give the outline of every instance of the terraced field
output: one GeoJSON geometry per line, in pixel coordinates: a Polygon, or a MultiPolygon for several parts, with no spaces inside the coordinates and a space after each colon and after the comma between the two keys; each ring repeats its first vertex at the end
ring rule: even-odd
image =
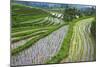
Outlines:
{"type": "Polygon", "coordinates": [[[67,58],[61,61],[62,63],[65,62],[72,62],[87,61],[91,61],[95,60],[95,52],[96,54],[95,49],[95,40],[94,40],[90,30],[92,22],[94,19],[95,18],[87,18],[89,19],[84,19],[80,21],[78,21],[75,25],[73,30],[73,34],[71,39],[69,53],[68,57],[65,57],[67,58]]]}
{"type": "Polygon", "coordinates": [[[61,46],[61,44],[65,35],[67,32],[67,26],[65,26],[61,28],[56,31],[55,31],[48,36],[39,40],[39,41],[34,44],[29,48],[23,51],[17,55],[12,57],[13,59],[12,63],[15,65],[25,65],[34,63],[35,64],[42,64],[46,62],[47,60],[51,60],[49,59],[54,56],[59,50],[61,46]]]}
{"type": "MultiPolygon", "coordinates": [[[[46,61],[51,59],[60,49],[62,43],[65,35],[67,33],[68,27],[68,26],[63,25],[66,23],[63,20],[56,17],[52,17],[52,13],[51,15],[51,17],[49,13],[45,12],[42,14],[47,13],[44,17],[42,16],[39,17],[41,18],[33,19],[35,18],[31,19],[33,18],[26,20],[26,18],[23,22],[23,19],[20,19],[27,15],[28,17],[32,17],[30,15],[26,10],[24,16],[23,14],[23,10],[22,13],[21,12],[21,7],[24,10],[27,9],[26,6],[19,5],[15,5],[13,6],[17,8],[13,8],[13,12],[12,17],[14,17],[13,21],[12,22],[13,24],[12,25],[11,42],[12,42],[11,47],[11,53],[12,57],[11,60],[11,64],[15,66],[16,65],[20,65],[37,64],[42,64],[46,62],[46,61]],[[20,14],[17,14],[18,13],[20,12],[20,14]],[[17,19],[17,20],[15,19],[16,17],[17,19]],[[18,19],[18,23],[17,21],[18,19]],[[20,18],[19,16],[20,15],[20,18]]],[[[37,10],[36,8],[30,8],[29,11],[30,13],[30,9],[33,10],[33,12],[31,11],[33,14],[34,11],[33,9],[37,10]]],[[[38,10],[42,10],[43,9],[38,9],[38,10]]]]}
{"type": "Polygon", "coordinates": [[[44,9],[33,7],[31,7],[19,4],[12,4],[12,18],[11,35],[11,64],[12,66],[21,65],[39,64],[54,63],[74,62],[85,61],[91,61],[95,60],[95,40],[94,40],[90,30],[92,22],[94,19],[93,17],[79,20],[80,19],[75,19],[79,21],[76,21],[72,22],[72,20],[70,24],[68,24],[62,20],[64,15],[63,14],[63,13],[50,12],[44,9]],[[74,22],[74,26],[73,24],[74,22]]]}

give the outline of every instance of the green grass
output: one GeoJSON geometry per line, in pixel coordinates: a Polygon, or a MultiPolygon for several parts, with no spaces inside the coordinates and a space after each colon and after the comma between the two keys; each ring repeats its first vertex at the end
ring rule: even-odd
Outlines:
{"type": "Polygon", "coordinates": [[[32,30],[32,29],[42,29],[42,28],[47,28],[48,27],[48,28],[52,28],[58,25],[53,25],[54,24],[46,25],[46,26],[44,25],[44,27],[43,26],[38,27],[38,26],[17,27],[17,28],[12,28],[12,31],[11,31],[12,33],[20,32],[20,31],[32,30]],[[51,25],[51,26],[50,26],[51,25]]]}
{"type": "MultiPolygon", "coordinates": [[[[43,18],[36,21],[34,19],[22,22],[18,23],[17,22],[12,24],[12,27],[24,27],[30,25],[31,26],[35,24],[36,23],[38,23],[42,21],[43,19],[43,18]]],[[[24,17],[24,19],[25,19],[25,18],[24,17]]]]}
{"type": "Polygon", "coordinates": [[[14,4],[14,6],[13,4],[11,8],[12,10],[12,14],[11,12],[12,18],[12,24],[17,23],[23,22],[28,20],[35,19],[48,16],[50,14],[46,12],[38,8],[39,9],[33,8],[31,8],[27,6],[18,4],[14,4]]]}
{"type": "Polygon", "coordinates": [[[46,27],[41,27],[39,28],[40,27],[36,28],[31,29],[33,28],[26,30],[22,30],[18,32],[11,33],[11,37],[13,37],[24,36],[30,34],[31,34],[35,32],[46,30],[50,30],[51,29],[56,28],[56,26],[50,26],[46,27]]]}
{"type": "Polygon", "coordinates": [[[39,35],[39,34],[43,34],[48,31],[46,30],[42,31],[41,31],[38,33],[36,32],[25,36],[21,36],[12,38],[12,43],[15,42],[25,39],[35,36],[39,35]]]}
{"type": "Polygon", "coordinates": [[[39,15],[35,15],[23,16],[12,16],[12,24],[17,23],[18,23],[30,20],[34,19],[34,20],[38,18],[44,17],[48,16],[46,14],[42,15],[41,15],[37,14],[39,15]]]}
{"type": "MultiPolygon", "coordinates": [[[[40,19],[42,20],[40,20],[33,22],[31,21],[29,24],[27,20],[26,24],[25,22],[21,23],[15,23],[11,26],[15,28],[18,27],[16,28],[20,27],[18,28],[22,27],[26,27],[30,26],[35,27],[41,27],[54,25],[54,22],[52,22],[48,20],[40,19]]],[[[58,23],[58,25],[59,25],[59,24],[58,23]]]]}

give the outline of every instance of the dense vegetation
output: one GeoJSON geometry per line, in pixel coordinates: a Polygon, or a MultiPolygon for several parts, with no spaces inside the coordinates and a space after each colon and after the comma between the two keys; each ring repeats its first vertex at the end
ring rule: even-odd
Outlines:
{"type": "Polygon", "coordinates": [[[95,16],[96,14],[95,15],[96,11],[95,13],[95,7],[94,6],[90,8],[86,8],[83,10],[84,9],[71,8],[67,5],[65,11],[64,12],[64,16],[63,20],[66,22],[67,22],[68,25],[68,21],[73,21],[71,20],[77,19],[82,17],[91,16],[95,16]]]}

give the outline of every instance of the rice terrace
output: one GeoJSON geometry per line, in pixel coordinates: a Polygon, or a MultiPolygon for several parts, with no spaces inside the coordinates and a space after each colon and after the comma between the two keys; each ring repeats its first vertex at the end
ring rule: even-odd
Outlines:
{"type": "Polygon", "coordinates": [[[94,5],[89,5],[71,4],[62,4],[42,2],[23,1],[12,1],[11,4],[11,66],[23,65],[27,65],[46,64],[54,64],[72,62],[76,62],[91,61],[95,61],[96,59],[96,6],[94,5]]]}

